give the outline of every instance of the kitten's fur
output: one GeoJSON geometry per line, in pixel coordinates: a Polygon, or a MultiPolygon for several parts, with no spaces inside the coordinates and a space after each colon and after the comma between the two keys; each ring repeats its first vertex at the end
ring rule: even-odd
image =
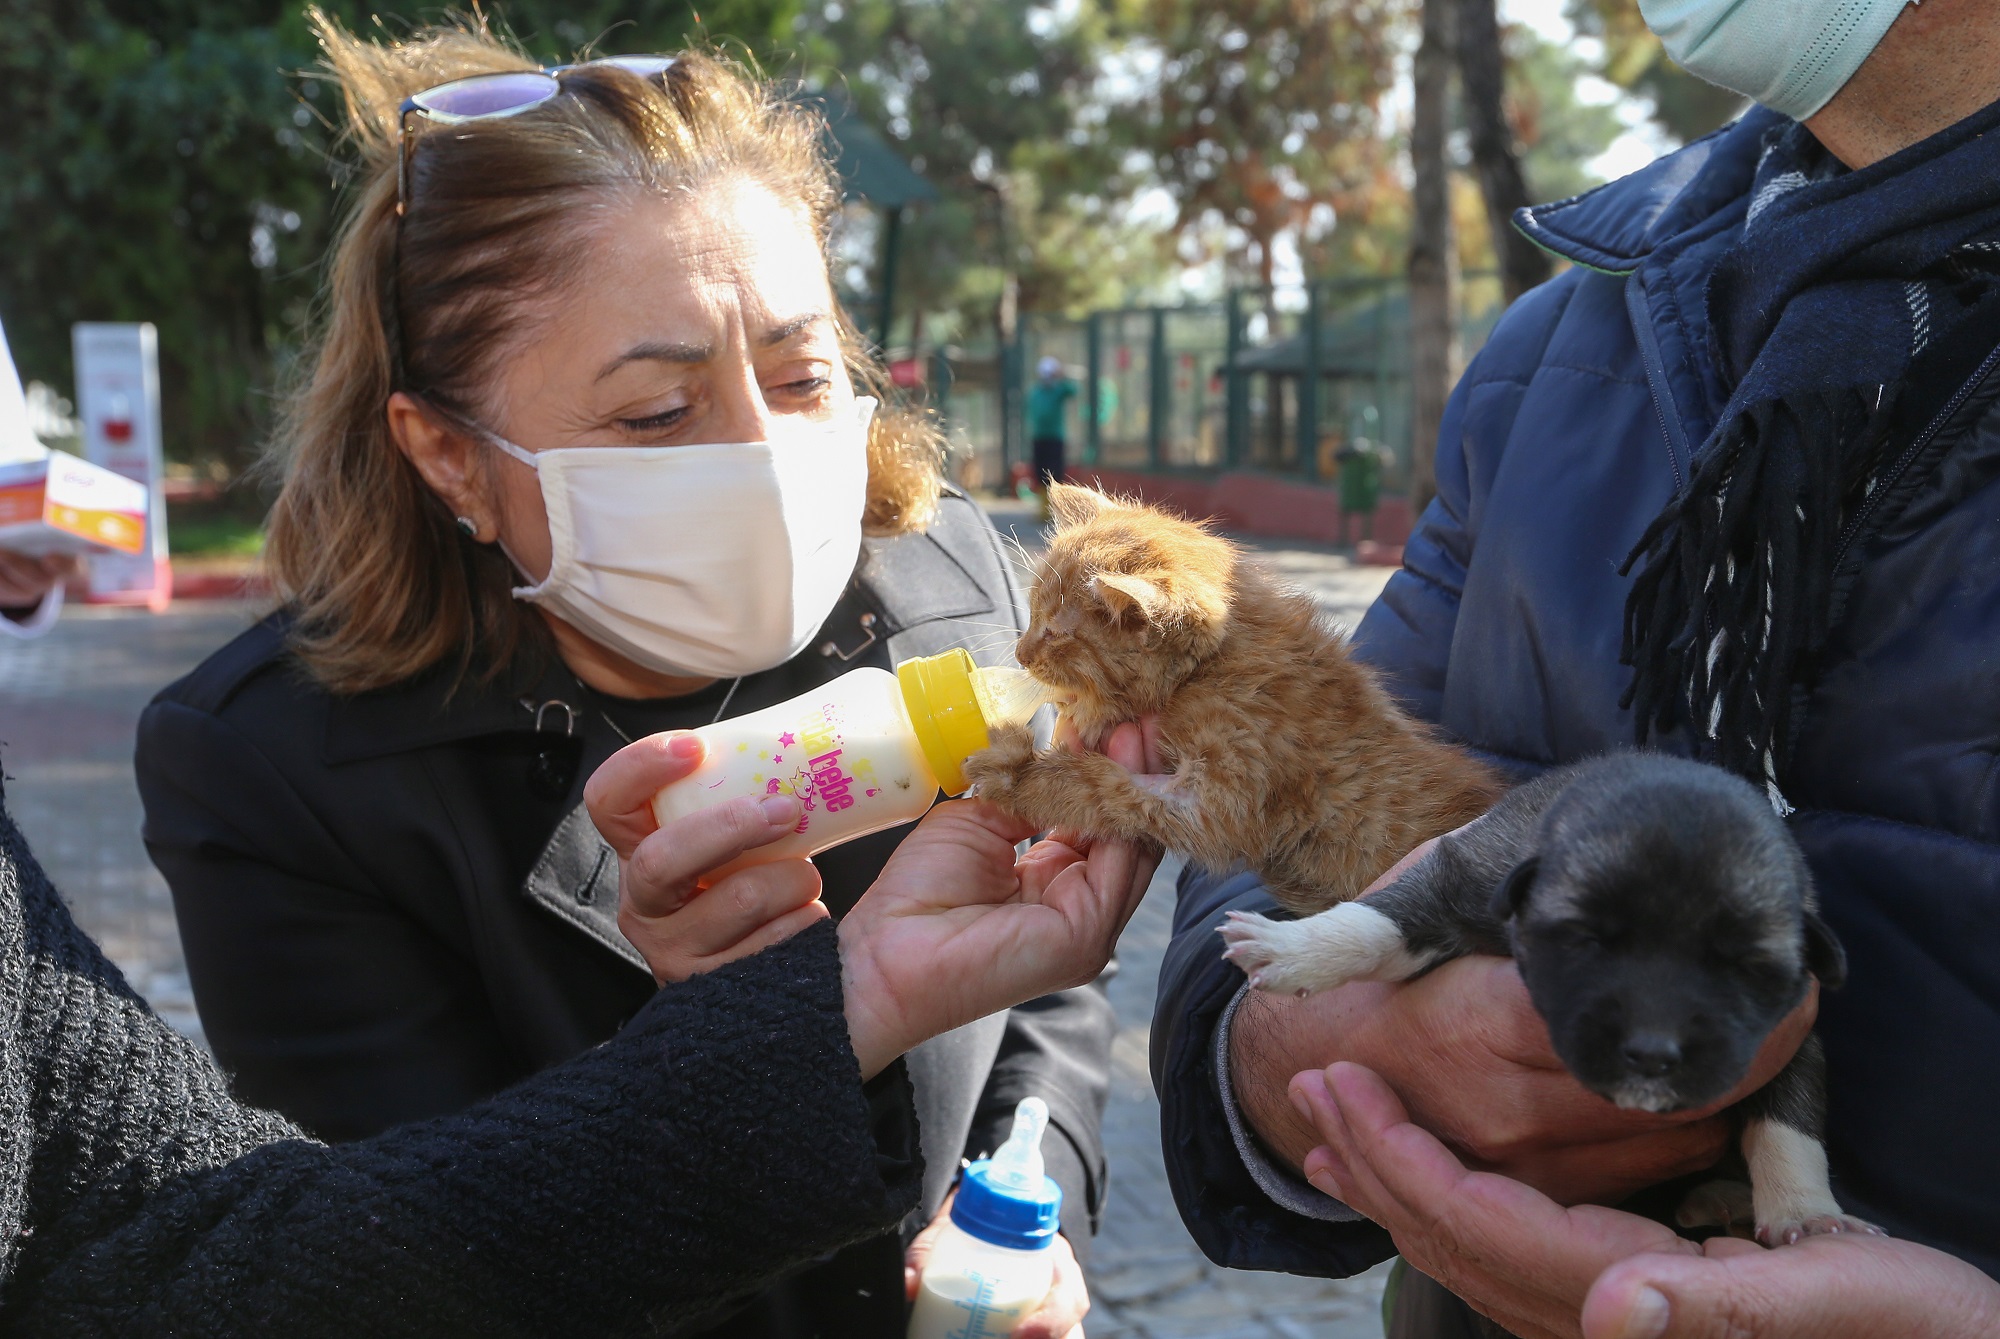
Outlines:
{"type": "Polygon", "coordinates": [[[1173,779],[1153,789],[1101,754],[1062,748],[1037,752],[1026,729],[1004,730],[965,766],[980,795],[1040,825],[1159,844],[1212,869],[1243,863],[1260,875],[1282,906],[1309,913],[1351,898],[1409,850],[1484,813],[1501,792],[1493,773],[1401,712],[1319,616],[1310,597],[1284,587],[1206,528],[1080,487],[1054,485],[1049,496],[1058,524],[1031,593],[1030,622],[1016,652],[1022,666],[1063,695],[1065,712],[1086,745],[1099,746],[1117,724],[1158,713],[1159,745],[1173,779]]]}

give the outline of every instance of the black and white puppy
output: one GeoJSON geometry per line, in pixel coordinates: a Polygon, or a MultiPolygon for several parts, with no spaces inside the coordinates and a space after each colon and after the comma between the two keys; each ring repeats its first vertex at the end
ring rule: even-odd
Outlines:
{"type": "MultiPolygon", "coordinates": [[[[1622,1107],[1665,1113],[1709,1105],[1738,1085],[1769,1032],[1804,999],[1810,973],[1831,989],[1845,978],[1845,953],[1818,915],[1809,871],[1798,847],[1759,791],[1721,769],[1660,755],[1631,752],[1555,770],[1509,793],[1486,816],[1443,838],[1426,858],[1382,890],[1299,921],[1235,914],[1220,931],[1255,988],[1302,995],[1357,980],[1402,981],[1462,955],[1512,955],[1563,1063],[1585,1086],[1622,1107]]],[[[1878,1230],[1841,1212],[1830,1191],[1822,1141],[1824,1060],[1814,1036],[1773,1081],[1737,1105],[1757,1236],[1769,1246],[1817,1233],[1878,1230]]],[[[1683,1226],[1724,1225],[1744,1218],[1741,1187],[1711,1185],[1691,1195],[1680,1211],[1683,1226]]]]}

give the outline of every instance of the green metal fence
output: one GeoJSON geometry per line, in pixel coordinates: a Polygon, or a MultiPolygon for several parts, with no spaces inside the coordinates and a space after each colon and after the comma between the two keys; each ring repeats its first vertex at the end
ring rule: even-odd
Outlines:
{"type": "MultiPolygon", "coordinates": [[[[1387,487],[1406,487],[1412,448],[1408,285],[1397,277],[1318,280],[1302,291],[1275,294],[1256,288],[1233,289],[1222,303],[1101,311],[1079,321],[1033,316],[1023,319],[1016,348],[956,349],[935,360],[934,383],[949,383],[949,396],[933,391],[975,482],[1001,485],[1011,465],[1028,457],[1024,401],[1040,358],[1054,355],[1079,386],[1068,434],[1071,461],[1127,469],[1187,471],[1252,468],[1318,479],[1330,477],[1336,453],[1347,444],[1383,451],[1387,487]]],[[[1466,274],[1460,288],[1460,334],[1466,358],[1483,343],[1503,305],[1496,275],[1466,274]]]]}

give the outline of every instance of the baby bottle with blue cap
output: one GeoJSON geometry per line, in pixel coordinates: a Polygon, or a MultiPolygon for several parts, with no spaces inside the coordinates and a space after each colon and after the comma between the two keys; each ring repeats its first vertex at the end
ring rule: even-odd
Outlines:
{"type": "Polygon", "coordinates": [[[947,1221],[936,1240],[922,1273],[907,1339],[1002,1339],[1041,1305],[1054,1284],[1054,1264],[1050,1249],[1059,1227],[1061,1188],[1045,1175],[1040,1143],[1049,1118],[1045,1102],[1032,1096],[1019,1103],[1010,1137],[991,1159],[974,1162],[964,1171],[947,1221]]]}

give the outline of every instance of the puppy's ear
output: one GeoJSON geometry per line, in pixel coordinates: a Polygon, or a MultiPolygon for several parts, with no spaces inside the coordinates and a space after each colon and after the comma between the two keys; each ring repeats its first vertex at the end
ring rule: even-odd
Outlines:
{"type": "Polygon", "coordinates": [[[1839,989],[1844,985],[1847,974],[1847,964],[1844,949],[1831,929],[1815,912],[1809,910],[1804,913],[1804,929],[1806,964],[1824,989],[1839,989]]]}
{"type": "Polygon", "coordinates": [[[1526,900],[1538,872],[1539,864],[1537,856],[1529,856],[1516,865],[1495,888],[1488,911],[1496,921],[1504,924],[1518,914],[1526,900]]]}

